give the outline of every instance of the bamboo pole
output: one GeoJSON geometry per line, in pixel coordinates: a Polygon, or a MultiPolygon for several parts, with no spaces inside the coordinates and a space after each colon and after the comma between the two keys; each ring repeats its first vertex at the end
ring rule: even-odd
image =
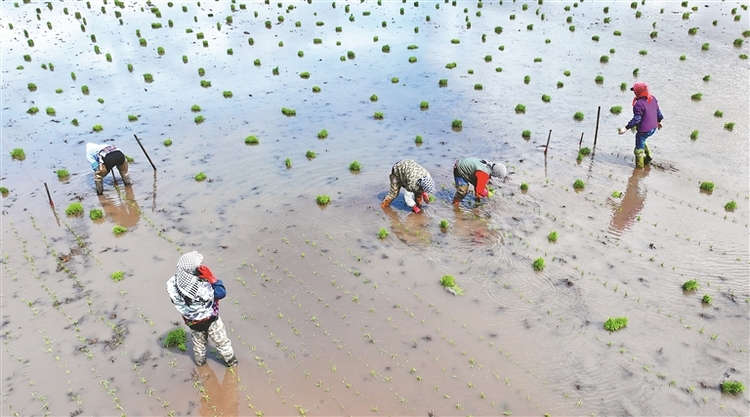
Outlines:
{"type": "Polygon", "coordinates": [[[134,136],[140,147],[147,158],[153,169],[155,171],[157,170],[155,166],[150,157],[141,143],[138,137],[134,134],[134,136]]]}

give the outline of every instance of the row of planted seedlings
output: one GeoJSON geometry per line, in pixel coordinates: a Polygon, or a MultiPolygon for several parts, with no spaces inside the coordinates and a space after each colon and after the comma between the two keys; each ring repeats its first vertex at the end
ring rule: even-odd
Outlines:
{"type": "MultiPolygon", "coordinates": [[[[364,297],[351,291],[347,291],[344,284],[339,285],[338,279],[334,278],[332,282],[336,290],[340,291],[338,298],[345,301],[340,302],[345,305],[349,303],[349,299],[351,298],[352,302],[358,303],[364,297]]],[[[381,308],[389,308],[390,301],[386,300],[384,306],[374,306],[369,309],[369,314],[376,315],[381,308]]],[[[376,333],[370,331],[364,334],[363,338],[368,341],[375,341],[371,344],[375,344],[378,338],[376,333]]],[[[423,378],[419,375],[415,375],[417,372],[416,368],[413,372],[410,368],[411,378],[415,378],[421,382],[423,378]]],[[[408,315],[412,317],[412,319],[418,319],[409,308],[404,308],[404,312],[408,315]]],[[[382,371],[375,369],[370,369],[370,375],[374,377],[373,372],[375,376],[380,375],[382,371]]],[[[409,400],[403,396],[398,399],[401,402],[406,402],[409,400]]],[[[395,318],[390,317],[386,320],[391,324],[395,318]]],[[[468,387],[477,387],[470,382],[466,383],[468,387]]],[[[391,380],[388,376],[383,376],[384,379],[391,380]]],[[[421,298],[417,293],[414,298],[421,298]]],[[[450,340],[450,344],[455,344],[451,338],[450,340]]],[[[398,353],[396,353],[393,359],[398,357],[398,353]]],[[[365,282],[372,282],[368,279],[365,279],[365,282]]],[[[447,395],[446,399],[450,399],[450,395],[447,395]]],[[[423,324],[426,323],[426,318],[423,318],[424,322],[423,324]]],[[[414,342],[416,345],[417,341],[415,338],[414,342]]],[[[355,272],[355,276],[359,275],[355,272]]],[[[377,286],[376,282],[373,286],[377,286]]],[[[460,407],[460,403],[456,404],[460,407]]],[[[372,407],[378,407],[377,405],[372,407]]]]}
{"type": "MultiPolygon", "coordinates": [[[[589,238],[593,238],[595,236],[595,232],[591,231],[584,231],[583,227],[571,224],[571,228],[570,232],[580,232],[585,235],[588,232],[589,238]]],[[[710,334],[712,340],[716,340],[719,336],[718,334],[709,332],[707,333],[704,325],[699,329],[699,333],[702,334],[706,333],[706,337],[710,334]]],[[[592,278],[601,283],[605,289],[607,286],[607,281],[601,279],[594,274],[590,272],[588,274],[590,278],[592,278]]],[[[705,296],[700,300],[705,304],[709,304],[711,301],[711,295],[705,296]]],[[[557,216],[553,216],[555,215],[548,213],[544,215],[552,221],[557,221],[557,216]]],[[[640,303],[641,297],[636,294],[636,296],[630,296],[630,300],[640,303]]],[[[748,348],[745,346],[739,346],[736,351],[744,355],[744,351],[748,348]]],[[[679,319],[680,323],[684,325],[686,329],[692,328],[691,324],[684,324],[683,318],[679,319]]],[[[618,289],[617,285],[608,287],[616,293],[618,289]]],[[[649,373],[652,365],[644,364],[644,370],[648,369],[649,373]]],[[[657,373],[660,380],[666,377],[662,372],[657,373]]],[[[557,236],[557,232],[553,231],[550,235],[550,240],[552,240],[553,232],[556,240],[557,236]]],[[[624,294],[623,298],[629,298],[629,292],[624,290],[624,294]]],[[[692,287],[695,284],[689,280],[685,285],[692,287]]],[[[732,345],[731,335],[728,341],[727,339],[727,345],[728,347],[732,345]]],[[[631,248],[628,252],[634,256],[636,255],[631,248]]],[[[731,292],[726,294],[733,299],[734,296],[731,292]]],[[[661,308],[657,309],[657,313],[662,313],[662,309],[661,308]]],[[[671,319],[673,313],[668,313],[667,316],[671,319]]],[[[574,268],[577,272],[579,270],[579,266],[575,266],[574,268]]],[[[619,242],[611,242],[617,246],[619,246],[619,242]]],[[[600,236],[596,233],[596,239],[599,240],[600,236]]],[[[642,252],[637,256],[641,258],[643,254],[642,252]]],[[[534,251],[539,251],[538,246],[534,251]]],[[[632,261],[637,263],[637,258],[632,261]]],[[[713,250],[709,246],[708,251],[713,250]]],[[[652,256],[651,262],[655,261],[652,256]]],[[[587,237],[582,236],[583,240],[587,237]]],[[[673,385],[677,382],[672,381],[673,385]]],[[[608,239],[609,239],[609,236],[604,236],[608,239]]],[[[563,230],[563,233],[567,233],[567,232],[563,230]]],[[[649,307],[650,307],[650,303],[647,303],[649,307]]],[[[623,349],[621,349],[621,353],[623,353],[623,349]]],[[[519,204],[525,204],[524,202],[519,204]]],[[[526,247],[529,247],[528,243],[526,247]]],[[[679,290],[676,287],[675,290],[679,290]]],[[[663,268],[663,262],[662,265],[663,268]]]]}

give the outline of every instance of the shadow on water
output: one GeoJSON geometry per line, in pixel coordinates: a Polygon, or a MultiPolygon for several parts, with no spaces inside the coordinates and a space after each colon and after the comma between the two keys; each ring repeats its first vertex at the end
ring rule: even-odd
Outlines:
{"type": "Polygon", "coordinates": [[[613,204],[613,210],[612,217],[609,228],[609,233],[616,237],[620,237],[625,230],[629,230],[644,206],[647,191],[641,187],[641,181],[649,175],[651,168],[647,167],[645,168],[634,168],[632,173],[628,181],[626,189],[619,204],[613,204]]]}

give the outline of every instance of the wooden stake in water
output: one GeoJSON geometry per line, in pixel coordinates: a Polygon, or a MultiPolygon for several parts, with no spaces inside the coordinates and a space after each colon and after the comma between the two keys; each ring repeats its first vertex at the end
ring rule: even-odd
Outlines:
{"type": "Polygon", "coordinates": [[[114,169],[110,172],[112,173],[113,181],[113,182],[115,186],[117,185],[117,181],[115,176],[114,169]]]}
{"type": "Polygon", "coordinates": [[[597,118],[595,131],[594,144],[594,148],[596,148],[597,140],[598,136],[598,132],[600,117],[601,106],[598,106],[597,114],[597,118]]]}
{"type": "Polygon", "coordinates": [[[582,132],[579,142],[579,152],[581,148],[584,135],[584,132],[582,132]]]}
{"type": "Polygon", "coordinates": [[[550,130],[548,136],[548,137],[545,148],[544,153],[545,157],[546,156],[549,148],[549,145],[551,137],[552,130],[550,130]]]}
{"type": "Polygon", "coordinates": [[[47,196],[48,194],[48,199],[50,206],[54,207],[54,204],[52,199],[51,196],[47,183],[45,181],[44,185],[46,190],[47,196]]]}
{"type": "Polygon", "coordinates": [[[155,172],[157,170],[154,164],[141,143],[138,137],[134,134],[134,136],[140,147],[144,153],[152,167],[155,172]]]}

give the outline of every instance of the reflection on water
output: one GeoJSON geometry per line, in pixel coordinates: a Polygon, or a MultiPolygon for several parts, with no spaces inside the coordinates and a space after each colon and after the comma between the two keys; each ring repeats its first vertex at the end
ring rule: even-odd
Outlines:
{"type": "Polygon", "coordinates": [[[234,416],[239,416],[238,381],[237,368],[225,368],[222,382],[220,383],[215,372],[207,364],[200,368],[200,378],[206,391],[201,393],[202,397],[198,400],[200,403],[199,414],[202,416],[215,416],[219,415],[234,416]]]}
{"type": "Polygon", "coordinates": [[[625,229],[629,229],[636,218],[643,208],[645,199],[646,191],[640,189],[639,184],[650,172],[650,167],[644,168],[635,168],[628,182],[627,188],[620,204],[614,206],[612,219],[609,228],[610,232],[616,236],[621,236],[625,229]]]}
{"type": "Polygon", "coordinates": [[[139,206],[135,198],[132,185],[120,188],[120,190],[124,188],[124,196],[122,192],[114,193],[107,193],[99,196],[99,200],[106,214],[106,217],[112,220],[116,224],[128,228],[136,225],[140,219],[139,210],[139,206]]]}
{"type": "Polygon", "coordinates": [[[429,245],[432,240],[432,236],[427,227],[433,220],[424,214],[409,212],[402,221],[396,211],[390,207],[383,209],[391,220],[391,227],[395,235],[403,242],[409,244],[416,244],[429,245]]]}
{"type": "Polygon", "coordinates": [[[481,218],[479,208],[475,207],[467,211],[462,210],[459,205],[453,205],[453,209],[455,216],[453,228],[453,233],[463,241],[467,241],[472,245],[493,243],[497,241],[499,235],[498,231],[492,230],[488,227],[488,223],[481,218]]]}

